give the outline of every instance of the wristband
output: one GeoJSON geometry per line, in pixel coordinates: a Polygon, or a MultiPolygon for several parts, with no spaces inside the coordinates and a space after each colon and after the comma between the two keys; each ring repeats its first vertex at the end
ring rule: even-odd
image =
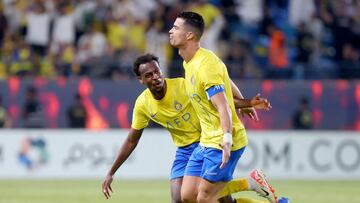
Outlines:
{"type": "Polygon", "coordinates": [[[223,142],[232,144],[232,134],[230,133],[224,133],[223,138],[223,142]]]}

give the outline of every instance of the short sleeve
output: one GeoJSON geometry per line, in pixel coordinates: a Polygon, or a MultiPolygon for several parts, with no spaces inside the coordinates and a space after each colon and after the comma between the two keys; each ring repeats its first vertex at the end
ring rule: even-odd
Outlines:
{"type": "Polygon", "coordinates": [[[203,87],[205,91],[211,87],[214,86],[218,85],[222,86],[224,85],[223,76],[223,67],[220,60],[218,60],[214,57],[208,57],[210,58],[206,60],[202,63],[199,75],[200,80],[203,87]]]}
{"type": "Polygon", "coordinates": [[[140,102],[137,100],[135,104],[133,112],[132,123],[131,127],[134,129],[139,130],[146,128],[148,124],[150,119],[142,110],[140,102]]]}

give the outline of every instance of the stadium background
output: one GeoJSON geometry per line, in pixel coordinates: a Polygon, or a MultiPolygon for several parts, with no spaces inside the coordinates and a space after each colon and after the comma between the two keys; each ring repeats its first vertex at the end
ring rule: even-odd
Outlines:
{"type": "MultiPolygon", "coordinates": [[[[238,167],[237,176],[245,176],[251,167],[263,168],[280,194],[289,196],[293,202],[319,203],[360,202],[360,196],[355,189],[360,187],[360,2],[356,0],[208,0],[189,1],[183,0],[93,0],[47,0],[3,0],[0,5],[0,126],[5,128],[0,131],[0,202],[103,202],[100,185],[131,123],[133,103],[143,88],[131,72],[132,61],[140,54],[150,52],[159,56],[164,74],[169,77],[183,76],[182,63],[177,51],[169,46],[167,33],[180,10],[195,10],[205,17],[206,31],[201,45],[214,51],[227,63],[229,74],[247,98],[259,92],[271,101],[273,108],[270,112],[259,112],[260,123],[242,117],[247,128],[251,143],[243,165],[238,167]],[[26,106],[30,103],[36,106],[36,111],[26,106]]],[[[118,173],[114,188],[116,192],[111,201],[124,202],[169,202],[169,187],[167,179],[174,150],[167,132],[153,124],[146,130],[135,153],[118,173]]]]}

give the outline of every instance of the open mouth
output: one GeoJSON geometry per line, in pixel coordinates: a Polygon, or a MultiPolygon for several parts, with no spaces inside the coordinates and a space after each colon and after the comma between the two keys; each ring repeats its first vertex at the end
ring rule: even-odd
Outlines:
{"type": "Polygon", "coordinates": [[[158,81],[154,83],[154,86],[157,87],[161,87],[162,82],[160,81],[158,81]]]}

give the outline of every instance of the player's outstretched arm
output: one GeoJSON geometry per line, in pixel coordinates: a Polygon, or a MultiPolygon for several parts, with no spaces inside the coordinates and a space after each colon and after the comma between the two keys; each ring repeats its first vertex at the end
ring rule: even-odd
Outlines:
{"type": "Polygon", "coordinates": [[[219,113],[221,126],[224,133],[223,141],[221,145],[223,152],[222,159],[222,163],[219,168],[223,168],[227,163],[229,159],[231,150],[232,142],[232,115],[230,107],[228,103],[228,101],[224,92],[219,92],[211,97],[211,101],[214,106],[218,111],[219,113]]]}
{"type": "Polygon", "coordinates": [[[235,106],[236,108],[240,109],[240,112],[241,116],[247,115],[252,119],[256,121],[258,121],[259,120],[257,114],[256,109],[266,110],[267,111],[271,109],[272,107],[270,103],[267,99],[261,97],[259,93],[257,95],[250,99],[234,100],[235,106]],[[246,108],[243,106],[250,106],[250,108],[246,108]]]}
{"type": "Polygon", "coordinates": [[[245,99],[239,89],[231,79],[231,87],[234,101],[235,107],[235,108],[239,109],[246,108],[251,108],[253,107],[257,109],[263,109],[268,110],[272,107],[271,106],[267,99],[260,97],[260,93],[259,93],[254,97],[251,99],[245,99]]]}
{"type": "Polygon", "coordinates": [[[252,107],[256,109],[266,110],[270,110],[272,107],[270,103],[266,98],[262,98],[260,94],[261,93],[257,93],[257,95],[250,99],[234,99],[235,108],[241,108],[239,109],[248,108],[252,108],[252,107]]]}
{"type": "Polygon", "coordinates": [[[260,120],[259,119],[257,114],[256,109],[259,109],[270,110],[271,106],[270,102],[266,99],[265,98],[261,98],[259,92],[256,96],[249,100],[244,98],[240,90],[239,89],[231,79],[231,85],[232,91],[235,107],[236,109],[240,109],[240,113],[242,116],[247,115],[252,119],[256,121],[260,120]]]}
{"type": "Polygon", "coordinates": [[[246,114],[247,115],[252,119],[256,121],[258,121],[259,120],[255,108],[251,106],[250,100],[244,98],[240,90],[239,89],[231,79],[231,86],[235,107],[237,110],[238,116],[246,114]],[[238,109],[240,109],[240,112],[238,112],[238,109]]]}
{"type": "Polygon", "coordinates": [[[239,100],[244,99],[244,98],[240,90],[232,80],[230,78],[232,92],[234,100],[235,102],[235,100],[239,100]]]}
{"type": "Polygon", "coordinates": [[[107,200],[110,196],[110,192],[113,192],[112,187],[111,189],[111,184],[113,180],[113,176],[117,170],[126,160],[136,147],[144,129],[138,130],[131,128],[127,138],[123,144],[117,156],[117,157],[108,173],[102,185],[102,191],[107,200]]]}

